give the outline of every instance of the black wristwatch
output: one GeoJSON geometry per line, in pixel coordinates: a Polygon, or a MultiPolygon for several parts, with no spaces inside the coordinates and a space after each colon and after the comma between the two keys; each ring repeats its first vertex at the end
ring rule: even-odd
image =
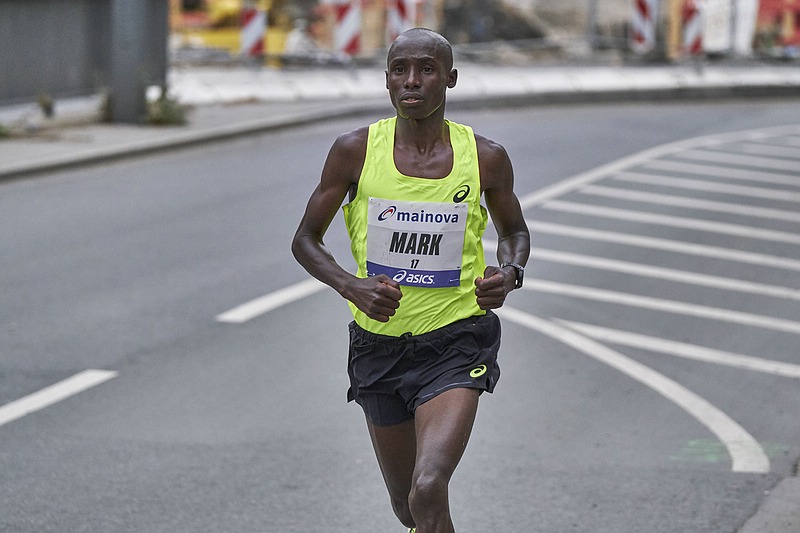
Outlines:
{"type": "Polygon", "coordinates": [[[501,264],[500,268],[503,268],[507,266],[511,266],[515,268],[516,272],[515,289],[521,288],[523,284],[524,272],[524,267],[516,263],[512,262],[506,262],[501,264]]]}

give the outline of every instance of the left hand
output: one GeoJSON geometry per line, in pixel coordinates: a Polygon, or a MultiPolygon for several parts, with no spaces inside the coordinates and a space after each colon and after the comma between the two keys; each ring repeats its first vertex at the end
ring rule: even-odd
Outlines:
{"type": "Polygon", "coordinates": [[[504,270],[494,266],[487,266],[484,272],[484,276],[476,278],[475,283],[476,288],[475,292],[479,307],[484,310],[500,308],[504,303],[507,294],[514,289],[516,278],[509,270],[504,270]]]}

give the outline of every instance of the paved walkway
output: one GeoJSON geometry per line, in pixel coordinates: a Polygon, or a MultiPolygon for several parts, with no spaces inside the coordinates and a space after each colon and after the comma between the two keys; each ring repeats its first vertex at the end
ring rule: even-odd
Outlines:
{"type": "MultiPolygon", "coordinates": [[[[385,88],[382,67],[334,67],[307,69],[281,69],[235,66],[214,67],[174,67],[169,74],[170,93],[181,102],[193,107],[188,125],[177,127],[99,124],[99,96],[57,101],[55,119],[43,119],[36,104],[0,108],[0,125],[27,130],[30,134],[0,141],[0,180],[68,166],[282,127],[305,121],[379,111],[391,112],[385,88]]],[[[448,94],[448,106],[482,106],[522,104],[542,104],[643,99],[663,99],[784,96],[800,95],[800,68],[795,64],[772,63],[636,66],[608,66],[546,65],[504,66],[468,63],[459,64],[459,85],[448,94]]]]}

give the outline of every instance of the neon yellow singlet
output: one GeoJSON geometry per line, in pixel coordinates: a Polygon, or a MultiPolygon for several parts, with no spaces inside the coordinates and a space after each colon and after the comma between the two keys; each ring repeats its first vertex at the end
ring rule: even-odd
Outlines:
{"type": "Polygon", "coordinates": [[[407,332],[417,335],[431,331],[467,317],[485,314],[476,304],[474,279],[484,274],[485,262],[481,239],[488,220],[486,209],[480,204],[481,188],[476,143],[471,127],[447,121],[453,153],[453,167],[449,175],[438,180],[401,175],[393,162],[396,116],[370,125],[365,163],[359,180],[356,197],[343,208],[353,256],[358,266],[357,276],[362,277],[383,273],[400,283],[403,295],[396,313],[386,324],[372,320],[350,303],[356,323],[367,331],[384,335],[399,336],[407,332]]]}

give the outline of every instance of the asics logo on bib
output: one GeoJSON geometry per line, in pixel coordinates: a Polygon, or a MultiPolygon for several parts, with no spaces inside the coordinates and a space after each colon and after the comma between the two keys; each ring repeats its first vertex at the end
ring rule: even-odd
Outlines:
{"type": "Polygon", "coordinates": [[[398,221],[403,222],[420,223],[457,224],[459,219],[458,213],[432,213],[421,210],[417,212],[402,211],[398,211],[396,206],[390,206],[378,215],[378,221],[384,221],[394,216],[398,221]]]}
{"type": "Polygon", "coordinates": [[[413,283],[417,283],[427,285],[432,285],[434,282],[434,276],[427,274],[418,274],[414,273],[410,274],[405,270],[400,270],[393,276],[393,280],[399,283],[404,281],[409,284],[413,283]]]}

